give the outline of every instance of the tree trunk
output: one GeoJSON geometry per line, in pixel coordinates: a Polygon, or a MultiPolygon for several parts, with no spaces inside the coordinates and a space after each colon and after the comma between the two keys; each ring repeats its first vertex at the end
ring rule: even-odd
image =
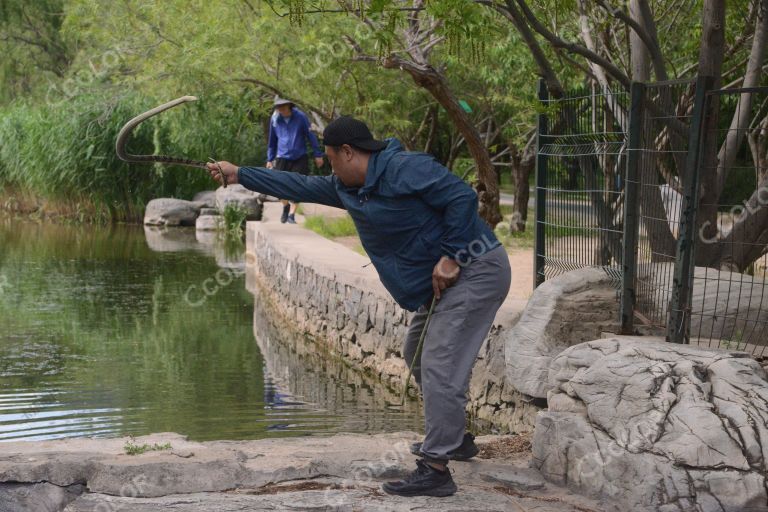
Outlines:
{"type": "MultiPolygon", "coordinates": [[[[719,196],[722,192],[728,174],[734,163],[745,136],[751,120],[752,93],[745,93],[740,95],[737,106],[724,142],[718,154],[718,162],[716,176],[716,189],[719,196]]],[[[756,21],[752,45],[742,85],[745,88],[759,86],[762,76],[762,68],[768,44],[768,0],[760,0],[756,21]]]]}
{"type": "Polygon", "coordinates": [[[409,73],[417,85],[426,89],[445,110],[452,122],[463,137],[477,168],[478,181],[476,187],[479,200],[479,214],[489,225],[493,229],[502,219],[499,204],[499,193],[497,176],[487,148],[484,143],[480,134],[472,121],[460,105],[445,81],[442,75],[430,65],[420,66],[408,65],[399,59],[387,58],[383,60],[385,68],[402,68],[409,73]]]}
{"type": "Polygon", "coordinates": [[[432,150],[435,140],[437,136],[438,122],[438,110],[437,105],[432,104],[429,108],[430,122],[428,134],[427,139],[424,146],[424,152],[432,154],[432,150]]]}
{"type": "MultiPolygon", "coordinates": [[[[638,82],[649,82],[651,74],[651,65],[650,52],[640,36],[634,31],[630,31],[630,45],[632,69],[632,80],[638,82]]],[[[630,16],[643,27],[647,28],[642,8],[642,4],[644,0],[630,0],[630,16]]]]}
{"type": "MultiPolygon", "coordinates": [[[[646,219],[658,216],[658,212],[664,212],[660,189],[658,179],[656,155],[648,152],[641,152],[641,182],[640,207],[642,218],[646,219]]],[[[663,255],[671,256],[675,255],[676,241],[669,227],[669,223],[655,220],[649,220],[643,224],[648,234],[653,260],[661,260],[663,255]]],[[[649,82],[651,78],[651,56],[648,48],[641,38],[635,31],[630,31],[630,42],[632,73],[632,80],[640,82],[649,82]]],[[[644,0],[630,0],[630,16],[647,32],[656,34],[652,20],[646,19],[647,9],[643,6],[644,0]]],[[[644,129],[645,134],[651,131],[644,129]]]]}
{"type": "MultiPolygon", "coordinates": [[[[515,149],[512,151],[511,164],[511,174],[515,188],[513,213],[510,223],[510,232],[524,232],[526,227],[528,211],[528,204],[530,197],[529,178],[535,167],[536,157],[536,147],[535,143],[528,143],[521,153],[515,149]]],[[[509,143],[510,148],[514,147],[512,143],[509,143]]]]}
{"type": "Polygon", "coordinates": [[[754,123],[755,127],[748,135],[748,141],[755,169],[755,174],[756,182],[760,183],[764,179],[768,177],[768,114],[760,120],[754,123]]]}
{"type": "MultiPolygon", "coordinates": [[[[717,188],[717,162],[718,158],[717,133],[719,106],[719,97],[715,95],[710,98],[705,115],[704,134],[702,158],[699,164],[700,180],[700,204],[697,212],[697,223],[698,231],[704,239],[714,239],[717,235],[717,208],[720,192],[717,188]]],[[[722,81],[721,77],[725,46],[725,0],[704,0],[702,32],[699,56],[699,75],[714,77],[714,88],[719,88],[722,81]]],[[[700,243],[696,252],[696,265],[705,265],[712,257],[711,247],[700,243]]]]}
{"type": "Polygon", "coordinates": [[[717,257],[716,268],[727,268],[742,272],[752,263],[764,254],[768,245],[768,176],[766,176],[752,195],[745,205],[746,209],[740,218],[736,220],[732,229],[726,237],[715,245],[717,257]]]}

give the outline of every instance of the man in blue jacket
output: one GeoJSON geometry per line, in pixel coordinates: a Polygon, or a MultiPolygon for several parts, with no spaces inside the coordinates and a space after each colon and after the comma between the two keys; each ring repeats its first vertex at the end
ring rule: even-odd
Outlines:
{"type": "MultiPolygon", "coordinates": [[[[270,119],[270,123],[266,167],[272,169],[289,172],[295,172],[305,175],[309,173],[307,150],[307,141],[311,144],[315,160],[315,164],[319,169],[323,164],[323,154],[319,146],[317,138],[310,128],[310,123],[305,113],[298,108],[290,101],[276,96],[273,103],[275,109],[270,119]]],[[[289,201],[282,198],[283,210],[281,222],[295,224],[295,213],[298,203],[289,201]]]]}
{"type": "MultiPolygon", "coordinates": [[[[472,435],[464,433],[466,397],[472,368],[482,343],[489,331],[496,313],[509,291],[511,274],[506,252],[477,212],[478,200],[473,190],[429,155],[404,151],[398,140],[376,141],[364,123],[349,117],[341,117],[328,125],[324,132],[325,150],[333,170],[333,176],[306,176],[290,173],[279,173],[263,168],[238,167],[228,162],[218,162],[228,183],[239,183],[252,190],[298,201],[313,202],[346,209],[354,221],[362,243],[386,288],[403,308],[414,312],[404,345],[403,357],[411,365],[432,297],[437,300],[428,328],[420,359],[412,369],[423,394],[425,413],[425,439],[411,448],[420,456],[416,470],[403,480],[383,484],[387,493],[405,496],[449,496],[457,490],[447,466],[448,459],[465,460],[477,454],[472,435]]],[[[218,166],[210,163],[211,176],[220,181],[218,166]]]]}

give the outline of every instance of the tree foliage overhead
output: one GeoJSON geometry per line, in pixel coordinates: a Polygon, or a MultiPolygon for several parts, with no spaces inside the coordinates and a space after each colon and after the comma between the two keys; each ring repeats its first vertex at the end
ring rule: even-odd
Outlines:
{"type": "MultiPolygon", "coordinates": [[[[339,114],[351,114],[367,120],[378,137],[398,136],[409,149],[428,151],[478,188],[482,216],[492,225],[500,220],[498,176],[509,174],[515,186],[516,217],[512,229],[526,229],[529,178],[535,162],[534,121],[537,108],[536,83],[541,76],[554,98],[576,88],[608,94],[628,89],[631,82],[692,78],[699,72],[713,73],[722,87],[766,84],[764,40],[766,0],[732,0],[725,9],[724,0],[331,0],[169,0],[162,2],[90,0],[4,0],[0,5],[0,103],[16,112],[35,113],[83,103],[77,100],[88,95],[106,99],[104,105],[112,105],[130,91],[152,105],[187,93],[202,97],[202,105],[187,107],[194,116],[219,103],[208,126],[176,124],[165,136],[153,139],[156,145],[193,152],[197,144],[201,153],[248,155],[250,165],[262,163],[261,150],[237,153],[212,134],[263,134],[274,94],[292,99],[309,114],[318,130],[339,114]]],[[[713,204],[728,190],[733,163],[722,157],[706,188],[713,204]]],[[[749,143],[756,162],[762,161],[764,143],[755,129],[751,138],[721,144],[749,143]]],[[[679,188],[679,168],[659,168],[659,179],[679,188]]],[[[683,95],[672,108],[684,111],[693,97],[683,95]]],[[[620,122],[628,116],[620,106],[610,115],[620,122]]],[[[19,164],[0,161],[0,173],[10,176],[14,171],[1,168],[19,164]]],[[[158,124],[186,118],[186,114],[174,113],[158,124]]],[[[606,176],[617,173],[615,167],[599,169],[606,176]]],[[[756,171],[752,191],[764,177],[756,171]]],[[[659,240],[673,241],[670,234],[660,234],[659,240]]],[[[659,144],[672,143],[661,136],[659,144]]]]}

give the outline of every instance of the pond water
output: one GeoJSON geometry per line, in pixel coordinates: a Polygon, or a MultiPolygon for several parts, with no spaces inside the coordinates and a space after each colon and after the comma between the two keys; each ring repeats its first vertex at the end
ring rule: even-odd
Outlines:
{"type": "Polygon", "coordinates": [[[319,353],[316,345],[289,330],[263,301],[246,289],[246,278],[241,269],[242,247],[228,247],[209,241],[197,242],[194,230],[182,229],[164,233],[147,231],[137,226],[79,227],[0,220],[0,441],[49,439],[71,437],[141,435],[156,432],[178,432],[196,440],[228,439],[239,440],[276,436],[422,429],[422,418],[415,400],[400,409],[398,396],[331,357],[319,353]]]}

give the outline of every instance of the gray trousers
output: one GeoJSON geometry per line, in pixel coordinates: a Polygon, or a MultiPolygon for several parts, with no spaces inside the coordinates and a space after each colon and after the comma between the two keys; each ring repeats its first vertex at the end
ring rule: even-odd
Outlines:
{"type": "MultiPolygon", "coordinates": [[[[504,247],[497,247],[462,267],[457,282],[443,292],[433,311],[424,342],[420,359],[414,366],[413,374],[422,391],[425,415],[425,437],[421,451],[429,461],[446,462],[449,453],[461,445],[465,429],[467,394],[472,369],[481,346],[491,327],[497,311],[509,292],[512,271],[504,247]]],[[[412,362],[428,312],[428,307],[423,306],[413,314],[404,345],[403,353],[408,365],[412,362]]]]}

